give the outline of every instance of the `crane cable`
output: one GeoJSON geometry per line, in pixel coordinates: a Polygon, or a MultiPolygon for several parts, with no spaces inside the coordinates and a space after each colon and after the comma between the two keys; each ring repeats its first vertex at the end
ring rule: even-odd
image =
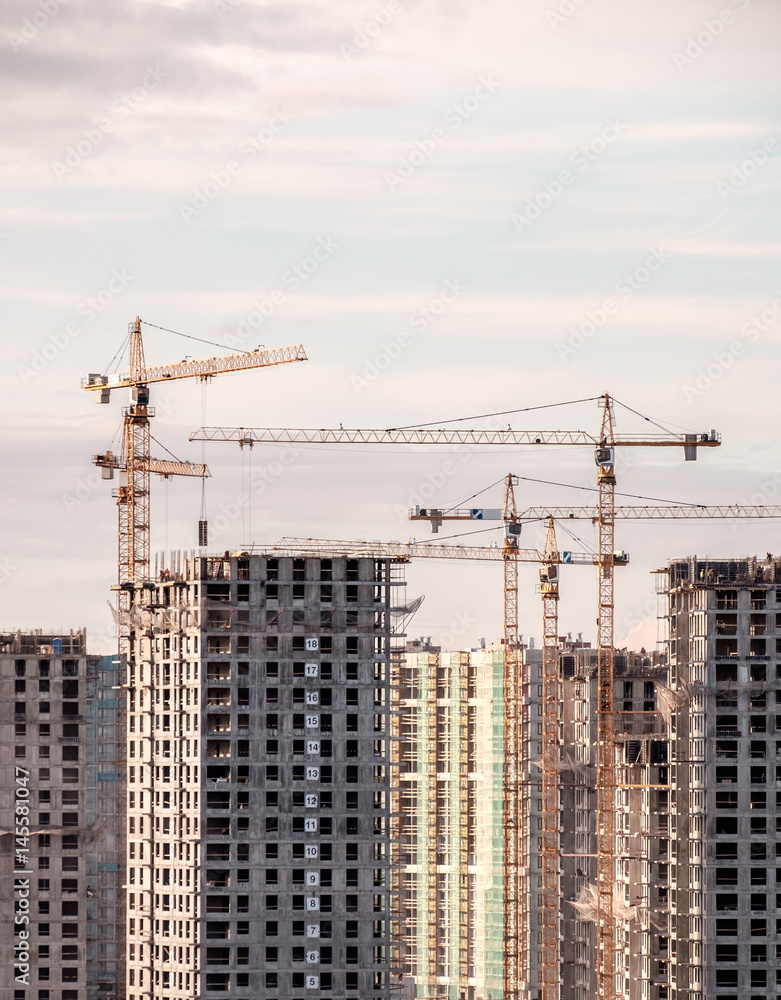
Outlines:
{"type": "Polygon", "coordinates": [[[574,405],[580,403],[596,401],[604,397],[601,396],[575,400],[505,411],[500,411],[492,413],[463,417],[410,425],[400,427],[388,428],[387,431],[395,431],[422,428],[435,426],[439,427],[444,423],[455,423],[470,420],[486,419],[490,417],[504,416],[553,408],[559,406],[574,405]]]}
{"type": "MultiPolygon", "coordinates": [[[[672,506],[689,507],[706,509],[708,505],[699,503],[667,499],[616,491],[614,495],[634,499],[648,500],[672,506]]],[[[512,474],[516,480],[592,492],[598,492],[598,488],[554,481],[512,474]]],[[[478,491],[465,499],[454,503],[450,506],[441,510],[441,514],[447,514],[452,510],[457,509],[481,494],[505,481],[505,476],[503,478],[478,491]]],[[[532,506],[544,506],[539,503],[532,506]]]]}
{"type": "MultiPolygon", "coordinates": [[[[200,338],[193,335],[186,334],[148,322],[149,321],[139,320],[146,326],[155,328],[162,331],[171,333],[178,336],[221,348],[224,350],[227,345],[200,338]]],[[[249,354],[254,353],[251,351],[239,350],[239,353],[249,354]]]]}
{"type": "Polygon", "coordinates": [[[119,348],[113,357],[106,366],[102,374],[105,375],[109,374],[109,369],[111,369],[112,365],[118,364],[119,359],[124,352],[130,340],[130,334],[128,333],[122,342],[119,348]]]}
{"type": "MultiPolygon", "coordinates": [[[[630,498],[648,500],[674,506],[692,507],[704,509],[709,505],[699,503],[676,501],[660,498],[615,491],[615,495],[630,498]]],[[[582,486],[521,476],[516,476],[520,480],[538,483],[593,492],[599,492],[597,487],[582,486]]]]}
{"type": "Polygon", "coordinates": [[[505,476],[503,478],[476,492],[462,501],[458,501],[440,512],[446,514],[455,509],[465,504],[498,485],[505,482],[505,476]]]}
{"type": "MultiPolygon", "coordinates": [[[[676,432],[658,422],[652,418],[639,412],[628,405],[619,400],[614,397],[611,397],[613,402],[623,407],[630,412],[668,434],[675,436],[676,432]]],[[[692,434],[691,428],[682,428],[686,431],[692,434]]]]}
{"type": "Polygon", "coordinates": [[[189,464],[185,463],[168,448],[164,444],[154,437],[150,431],[150,439],[153,441],[177,462],[182,462],[182,464],[189,464]]]}

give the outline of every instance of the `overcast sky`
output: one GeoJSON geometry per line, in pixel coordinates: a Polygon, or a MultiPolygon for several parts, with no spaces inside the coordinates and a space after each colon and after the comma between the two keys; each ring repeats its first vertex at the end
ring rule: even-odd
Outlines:
{"type": "MultiPolygon", "coordinates": [[[[619,472],[619,491],[673,500],[774,502],[781,496],[778,353],[781,319],[779,7],[775,0],[463,0],[355,0],[270,3],[247,0],[103,1],[7,0],[3,5],[1,234],[3,454],[0,588],[2,628],[88,627],[95,652],[111,649],[110,587],[116,577],[116,505],[89,461],[115,437],[125,399],[100,407],[79,386],[86,373],[109,370],[134,317],[225,346],[218,348],[145,327],[147,361],[159,362],[303,342],[308,362],[222,377],[205,389],[189,381],[154,389],[156,452],[200,461],[201,447],[187,438],[200,425],[389,427],[593,398],[606,391],[669,427],[722,432],[724,444],[685,466],[678,451],[637,450],[619,472]]],[[[591,449],[488,451],[256,447],[250,460],[232,445],[209,446],[207,504],[215,550],[292,536],[387,539],[428,538],[425,526],[404,520],[410,503],[459,503],[512,473],[549,482],[594,486],[591,449]],[[253,482],[252,510],[233,506],[253,482]]],[[[646,645],[656,635],[653,568],[691,551],[729,556],[780,549],[776,525],[716,522],[620,523],[617,543],[633,560],[619,578],[616,639],[646,645]]],[[[417,563],[408,568],[409,596],[427,595],[410,631],[455,645],[501,634],[501,571],[498,565],[417,563]]],[[[153,548],[194,548],[201,500],[197,481],[153,484],[153,548]]],[[[594,640],[595,573],[576,567],[562,573],[561,628],[594,640]]],[[[499,418],[517,429],[543,427],[598,429],[599,407],[594,403],[499,418]]],[[[523,481],[521,503],[589,503],[589,493],[523,481]]],[[[540,636],[536,567],[522,569],[521,629],[540,636]]],[[[560,547],[593,548],[593,527],[580,523],[560,547]]],[[[649,428],[619,408],[619,433],[649,428]]],[[[525,544],[542,544],[539,528],[529,526],[525,544]]],[[[501,505],[498,486],[478,502],[501,505]]]]}

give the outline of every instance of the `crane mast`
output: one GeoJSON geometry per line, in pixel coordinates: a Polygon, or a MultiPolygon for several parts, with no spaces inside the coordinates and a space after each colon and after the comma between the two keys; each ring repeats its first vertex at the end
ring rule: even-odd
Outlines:
{"type": "Polygon", "coordinates": [[[122,446],[122,463],[125,473],[117,492],[118,522],[118,626],[120,653],[126,653],[131,626],[129,613],[132,601],[132,588],[137,579],[148,579],[150,562],[150,417],[155,413],[149,406],[149,388],[139,379],[145,367],[140,321],[136,319],[135,323],[130,329],[130,367],[133,384],[129,406],[124,411],[122,446]]]}
{"type": "Polygon", "coordinates": [[[541,857],[542,861],[541,962],[541,1000],[557,1000],[559,992],[558,958],[559,872],[559,812],[558,764],[560,687],[559,676],[558,617],[559,590],[558,577],[559,555],[553,518],[549,518],[540,574],[543,615],[542,710],[542,830],[541,857]]]}
{"type": "Polygon", "coordinates": [[[605,394],[600,446],[595,453],[598,470],[599,525],[598,606],[598,684],[596,792],[597,819],[597,1000],[608,1000],[615,996],[615,958],[617,929],[613,917],[613,899],[615,876],[615,760],[613,714],[614,648],[614,563],[615,485],[612,413],[609,396],[605,394]]]}
{"type": "Polygon", "coordinates": [[[504,505],[505,534],[502,552],[504,575],[504,728],[505,755],[503,789],[504,863],[504,889],[505,995],[508,1000],[520,1000],[520,984],[528,980],[528,896],[526,854],[528,840],[525,833],[522,775],[523,741],[523,680],[518,631],[518,545],[519,541],[513,475],[507,475],[504,505]]]}

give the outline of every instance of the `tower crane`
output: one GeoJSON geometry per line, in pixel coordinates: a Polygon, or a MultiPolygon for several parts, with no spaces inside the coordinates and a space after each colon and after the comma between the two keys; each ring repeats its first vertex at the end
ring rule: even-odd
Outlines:
{"type": "MultiPolygon", "coordinates": [[[[481,429],[396,428],[392,429],[331,429],[243,428],[204,427],[190,436],[190,440],[248,443],[376,444],[502,446],[522,445],[585,446],[593,448],[597,467],[598,513],[598,612],[597,813],[597,1000],[615,1000],[624,996],[624,989],[616,984],[616,935],[613,914],[613,888],[615,880],[615,788],[613,754],[613,685],[614,663],[613,629],[614,597],[615,447],[683,447],[685,461],[696,460],[699,447],[718,447],[722,442],[714,429],[709,432],[648,436],[614,435],[613,400],[607,392],[599,398],[602,409],[600,430],[597,436],[583,431],[524,431],[481,429]]],[[[511,881],[506,909],[516,908],[516,914],[506,915],[504,948],[505,962],[504,987],[505,1000],[521,1000],[529,979],[528,942],[528,918],[517,906],[516,891],[511,881]]],[[[511,698],[507,723],[510,739],[517,740],[520,734],[512,717],[515,698],[511,698]]],[[[505,647],[515,679],[511,684],[512,691],[518,683],[518,659],[505,647]]],[[[505,808],[515,809],[507,797],[516,797],[511,779],[505,782],[505,808]]],[[[508,593],[506,576],[505,593],[505,630],[507,634],[508,593]]],[[[520,746],[514,742],[514,755],[519,756],[520,746]]],[[[510,873],[517,867],[517,859],[510,864],[510,873]]]]}
{"type": "Polygon", "coordinates": [[[307,359],[303,347],[299,345],[269,350],[258,350],[197,361],[187,360],[167,365],[146,367],[140,317],[129,325],[130,372],[117,375],[90,374],[82,382],[82,389],[94,392],[98,403],[109,403],[112,390],[126,388],[130,389],[130,405],[123,410],[122,454],[118,457],[111,452],[93,456],[93,463],[102,469],[104,478],[111,478],[117,469],[122,475],[117,494],[118,518],[118,596],[120,653],[124,652],[128,633],[127,616],[130,607],[133,584],[149,578],[150,560],[150,475],[155,473],[167,478],[172,475],[209,477],[206,465],[151,458],[150,453],[150,420],[155,414],[150,404],[149,384],[189,378],[208,379],[220,373],[272,366],[307,359]]]}

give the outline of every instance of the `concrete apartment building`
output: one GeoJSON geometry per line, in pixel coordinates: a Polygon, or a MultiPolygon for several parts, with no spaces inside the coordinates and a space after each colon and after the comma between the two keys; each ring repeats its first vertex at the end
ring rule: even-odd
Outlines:
{"type": "Polygon", "coordinates": [[[401,900],[400,905],[405,974],[414,981],[414,997],[462,1000],[498,1000],[503,994],[503,838],[502,809],[504,748],[503,743],[503,659],[501,649],[448,652],[420,640],[408,643],[400,674],[401,743],[399,767],[401,820],[399,856],[401,900]]]}
{"type": "MultiPolygon", "coordinates": [[[[690,557],[673,560],[656,576],[667,626],[668,666],[633,656],[616,656],[615,697],[618,781],[630,787],[621,790],[617,828],[617,908],[621,914],[626,994],[633,1000],[775,1000],[781,997],[781,900],[776,873],[781,822],[781,724],[778,664],[781,654],[781,558],[716,559],[690,557]]],[[[593,881],[589,858],[574,872],[568,853],[593,852],[594,817],[581,809],[590,799],[593,775],[588,763],[595,702],[593,694],[584,699],[596,665],[595,652],[580,652],[570,659],[565,649],[562,659],[563,686],[562,751],[574,758],[562,770],[562,1000],[583,1000],[593,994],[593,924],[589,923],[588,881],[593,881]],[[572,915],[566,903],[578,898],[581,919],[572,915]]]]}
{"type": "MultiPolygon", "coordinates": [[[[400,680],[401,742],[400,773],[402,816],[400,855],[401,905],[405,973],[414,980],[415,997],[424,1000],[498,1000],[503,994],[503,772],[505,764],[503,713],[503,645],[449,653],[422,640],[408,643],[400,680]]],[[[671,840],[667,666],[658,655],[615,653],[616,779],[623,785],[617,807],[617,873],[614,906],[622,945],[617,967],[629,1000],[657,1000],[667,987],[670,950],[668,911],[671,840]]],[[[560,868],[559,982],[561,1000],[589,1000],[595,993],[594,885],[596,880],[595,754],[597,697],[597,651],[587,644],[561,637],[560,868]]],[[[532,1000],[540,995],[541,962],[540,779],[541,649],[521,648],[521,668],[526,676],[524,714],[528,737],[523,759],[523,809],[527,830],[529,979],[523,995],[532,1000]]]]}
{"type": "MultiPolygon", "coordinates": [[[[622,786],[616,796],[616,882],[613,904],[619,950],[615,967],[628,1000],[657,1000],[666,988],[669,951],[668,908],[669,865],[671,853],[669,813],[670,799],[668,670],[662,656],[621,651],[614,658],[614,712],[616,783],[622,786]]],[[[561,833],[560,979],[562,1000],[587,1000],[595,994],[595,901],[592,889],[596,880],[595,754],[597,733],[597,649],[573,647],[564,642],[561,659],[562,695],[560,779],[561,833]]]]}
{"type": "Polygon", "coordinates": [[[403,565],[390,559],[282,556],[269,552],[180,559],[150,584],[135,588],[128,638],[127,987],[129,1000],[235,996],[273,1000],[324,997],[384,1000],[399,993],[393,942],[398,940],[396,874],[391,864],[397,779],[391,760],[397,655],[394,612],[404,588],[403,565]]]}
{"type": "Polygon", "coordinates": [[[85,631],[53,634],[33,632],[0,633],[0,969],[0,1000],[115,1000],[124,995],[121,974],[122,907],[119,863],[120,819],[124,787],[117,763],[119,751],[117,727],[117,658],[88,656],[85,631]]]}
{"type": "Polygon", "coordinates": [[[660,1000],[764,1000],[781,997],[781,900],[776,871],[781,833],[781,715],[779,711],[779,641],[781,637],[781,558],[714,560],[694,557],[672,560],[658,578],[669,616],[670,683],[677,696],[670,745],[670,813],[671,827],[669,875],[669,985],[657,988],[660,1000]]]}

